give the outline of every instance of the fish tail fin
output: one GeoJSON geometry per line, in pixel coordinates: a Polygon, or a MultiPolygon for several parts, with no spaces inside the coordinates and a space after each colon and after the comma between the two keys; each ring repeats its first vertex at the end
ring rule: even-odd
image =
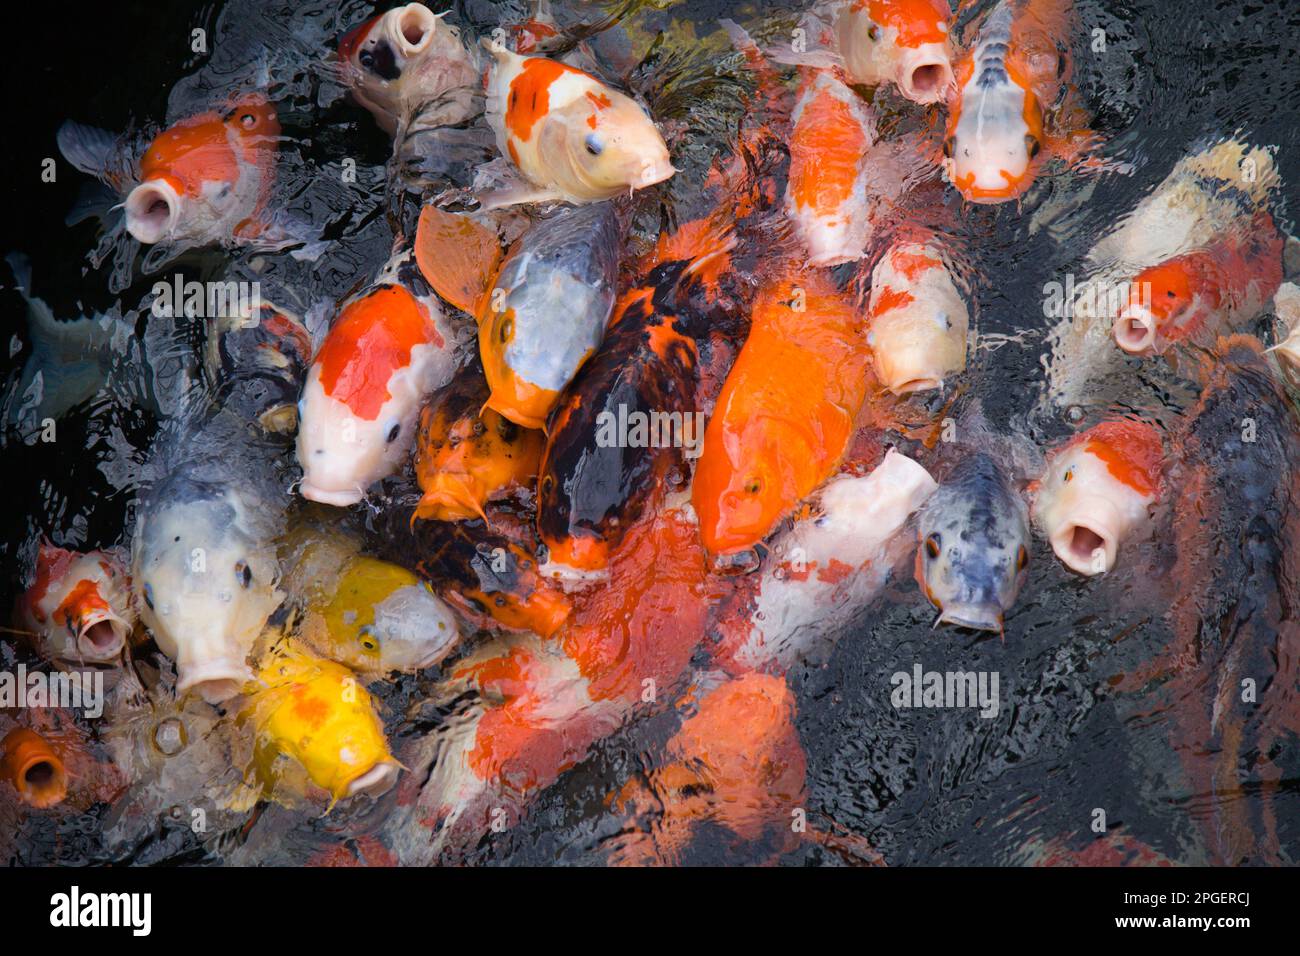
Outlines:
{"type": "Polygon", "coordinates": [[[432,205],[426,205],[420,213],[415,244],[416,260],[422,274],[436,292],[455,307],[477,317],[479,304],[489,287],[501,257],[500,243],[494,233],[465,216],[447,212],[432,205]]]}

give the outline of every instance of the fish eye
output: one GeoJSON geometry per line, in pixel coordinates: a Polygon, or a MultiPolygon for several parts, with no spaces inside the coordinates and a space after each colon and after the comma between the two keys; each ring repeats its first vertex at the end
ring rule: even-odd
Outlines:
{"type": "Polygon", "coordinates": [[[400,433],[401,427],[400,423],[395,423],[389,431],[385,439],[387,443],[391,443],[395,441],[400,433]]]}
{"type": "Polygon", "coordinates": [[[747,494],[754,495],[758,494],[762,489],[762,480],[756,477],[751,479],[745,484],[744,489],[747,494]]]}
{"type": "Polygon", "coordinates": [[[1039,140],[1031,134],[1025,135],[1025,143],[1030,159],[1034,158],[1039,154],[1041,147],[1039,140]]]}
{"type": "Polygon", "coordinates": [[[361,65],[368,68],[372,66],[374,62],[374,54],[369,48],[361,50],[358,59],[361,65]]]}
{"type": "Polygon", "coordinates": [[[154,609],[153,593],[151,583],[146,582],[143,589],[143,595],[146,604],[150,610],[154,609]]]}
{"type": "Polygon", "coordinates": [[[245,128],[251,128],[257,124],[257,119],[255,115],[251,113],[244,113],[239,118],[240,124],[245,128]]]}
{"type": "Polygon", "coordinates": [[[361,646],[365,651],[372,652],[377,651],[379,644],[367,628],[361,632],[359,642],[361,646]]]}
{"type": "Polygon", "coordinates": [[[1016,565],[1017,572],[1018,571],[1024,570],[1028,562],[1028,553],[1026,548],[1024,545],[1020,545],[1017,552],[1016,565]]]}
{"type": "Polygon", "coordinates": [[[950,158],[953,156],[954,148],[954,137],[949,137],[943,141],[943,152],[945,157],[950,158]]]}
{"type": "Polygon", "coordinates": [[[544,495],[550,493],[554,486],[554,478],[550,475],[546,475],[541,482],[541,490],[544,495]]]}
{"type": "Polygon", "coordinates": [[[501,343],[508,343],[511,339],[513,335],[513,319],[508,317],[501,323],[499,336],[501,343]]]}
{"type": "Polygon", "coordinates": [[[1071,481],[1073,476],[1073,468],[1071,467],[1064,472],[1063,479],[1063,483],[1067,483],[1071,481]]]}
{"type": "Polygon", "coordinates": [[[940,535],[936,532],[928,536],[925,541],[925,548],[927,556],[931,559],[938,559],[941,550],[940,535]]]}
{"type": "Polygon", "coordinates": [[[599,137],[594,133],[589,133],[585,139],[585,147],[588,153],[594,156],[598,156],[603,152],[604,146],[599,137]]]}
{"type": "Polygon", "coordinates": [[[873,42],[877,42],[880,37],[880,29],[878,25],[873,24],[868,30],[867,33],[868,38],[873,42]]]}
{"type": "Polygon", "coordinates": [[[234,567],[235,575],[241,586],[246,589],[251,585],[253,575],[245,560],[239,560],[234,567]]]}

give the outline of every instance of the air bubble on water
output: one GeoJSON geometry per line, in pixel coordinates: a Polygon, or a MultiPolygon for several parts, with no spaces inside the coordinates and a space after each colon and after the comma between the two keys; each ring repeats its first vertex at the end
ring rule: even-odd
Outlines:
{"type": "Polygon", "coordinates": [[[180,752],[187,744],[187,733],[184,723],[178,718],[173,717],[164,719],[157,724],[154,730],[153,739],[154,745],[158,751],[166,756],[173,756],[180,752]]]}

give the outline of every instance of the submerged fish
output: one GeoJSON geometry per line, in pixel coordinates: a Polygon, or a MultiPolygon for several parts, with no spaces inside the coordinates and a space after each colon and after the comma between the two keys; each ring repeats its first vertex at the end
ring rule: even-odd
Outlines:
{"type": "MultiPolygon", "coordinates": [[[[538,222],[518,240],[498,266],[495,255],[476,264],[474,279],[466,276],[465,259],[448,246],[464,244],[464,231],[482,228],[429,206],[422,212],[416,256],[425,276],[438,293],[479,320],[479,350],[490,393],[487,406],[517,424],[529,429],[543,429],[562,392],[602,341],[614,304],[622,233],[616,212],[609,202],[562,210],[538,222]],[[476,297],[469,289],[482,290],[476,297]]],[[[485,235],[474,244],[495,254],[495,240],[485,235]]]]}
{"type": "Polygon", "coordinates": [[[782,677],[749,673],[708,691],[671,739],[643,781],[636,778],[623,787],[612,802],[618,812],[648,817],[650,825],[617,842],[610,861],[618,865],[678,865],[699,829],[710,826],[723,827],[733,842],[749,846],[770,840],[773,856],[791,850],[800,839],[790,824],[791,809],[804,803],[807,766],[795,724],[796,700],[782,677]]]}
{"type": "Polygon", "coordinates": [[[1114,568],[1120,546],[1145,519],[1159,492],[1160,470],[1164,456],[1161,436],[1152,424],[1131,420],[1117,420],[1102,423],[1080,434],[1049,456],[1049,463],[1034,498],[1033,517],[1047,536],[1056,555],[1070,569],[1084,575],[1104,573],[1114,568]]]}
{"type": "Polygon", "coordinates": [[[667,180],[675,173],[666,144],[651,118],[635,101],[580,70],[544,57],[521,57],[498,44],[484,43],[495,59],[488,83],[486,112],[502,154],[509,157],[533,188],[494,198],[497,205],[558,199],[577,204],[605,199],[667,180]]]}
{"type": "Polygon", "coordinates": [[[32,633],[40,653],[48,660],[67,662],[96,662],[113,660],[121,654],[136,617],[126,570],[115,555],[102,551],[78,553],[58,548],[43,540],[38,550],[35,580],[18,601],[15,617],[19,627],[32,633]]]}
{"type": "Polygon", "coordinates": [[[867,188],[868,163],[865,155],[876,138],[875,119],[869,107],[848,86],[826,70],[804,76],[792,118],[793,126],[789,144],[790,162],[786,195],[786,210],[808,251],[810,266],[833,265],[863,256],[870,234],[867,188]]]}
{"type": "Polygon", "coordinates": [[[934,244],[903,241],[890,246],[872,271],[867,340],[874,358],[877,379],[896,396],[938,388],[965,369],[970,322],[967,307],[942,256],[934,244]]]}
{"type": "Polygon", "coordinates": [[[988,432],[977,411],[968,412],[958,426],[963,441],[952,448],[956,460],[946,471],[937,490],[921,510],[918,524],[919,542],[916,558],[916,580],[929,600],[940,612],[935,626],[946,623],[973,629],[1003,633],[1005,615],[1013,606],[1027,576],[1030,542],[1028,509],[1015,484],[1018,479],[1014,458],[1000,447],[1008,442],[988,432]]]}
{"type": "Polygon", "coordinates": [[[360,794],[381,795],[393,786],[402,768],[391,754],[383,727],[370,696],[348,669],[334,662],[317,658],[290,644],[269,654],[258,675],[258,686],[249,689],[249,699],[238,719],[251,725],[256,739],[253,771],[262,787],[273,792],[281,785],[280,759],[287,758],[299,765],[313,784],[328,792],[331,806],[339,800],[360,794]]]}
{"type": "Polygon", "coordinates": [[[214,402],[222,407],[234,402],[243,404],[239,414],[257,421],[267,433],[292,434],[298,424],[297,403],[311,359],[312,348],[310,336],[299,317],[270,303],[260,303],[256,308],[229,313],[214,320],[208,331],[205,354],[205,373],[214,390],[214,402]]]}
{"type": "Polygon", "coordinates": [[[452,384],[438,394],[421,412],[415,457],[415,473],[423,495],[415,510],[414,518],[453,521],[484,517],[487,502],[522,492],[530,493],[535,485],[545,441],[543,432],[521,427],[487,406],[488,389],[478,368],[467,368],[452,384]]]}
{"type": "Polygon", "coordinates": [[[304,474],[298,491],[309,500],[340,506],[359,503],[371,484],[394,473],[408,458],[413,447],[420,406],[434,390],[450,381],[458,360],[459,338],[408,253],[394,257],[369,289],[343,306],[314,359],[300,400],[297,457],[304,474]]]}
{"type": "Polygon", "coordinates": [[[968,49],[957,66],[957,95],[951,102],[944,148],[946,175],[966,200],[978,203],[1001,203],[1024,195],[1048,156],[1069,154],[1083,134],[1081,119],[1070,100],[1072,63],[1068,42],[1075,28],[1072,0],[1000,0],[979,22],[968,49]]]}
{"type": "Polygon", "coordinates": [[[692,499],[705,546],[712,554],[730,554],[748,549],[764,539],[781,519],[837,469],[847,449],[859,412],[867,398],[869,353],[858,316],[844,296],[820,272],[766,282],[753,303],[750,333],[726,380],[704,434],[703,449],[692,481],[692,499]]]}
{"type": "MultiPolygon", "coordinates": [[[[229,241],[233,238],[254,238],[262,232],[273,180],[281,129],[274,106],[261,94],[250,93],[234,98],[228,106],[187,117],[157,135],[139,161],[139,182],[125,197],[126,230],[141,243],[150,244],[177,239],[197,244],[229,241]]],[[[69,121],[60,128],[58,138],[62,154],[79,169],[108,180],[111,158],[105,153],[111,142],[109,135],[69,121]]]]}

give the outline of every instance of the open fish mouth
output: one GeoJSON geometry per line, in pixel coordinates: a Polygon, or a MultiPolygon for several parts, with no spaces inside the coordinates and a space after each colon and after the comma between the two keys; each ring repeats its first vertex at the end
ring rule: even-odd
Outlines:
{"type": "Polygon", "coordinates": [[[1002,634],[1004,630],[1004,617],[1002,608],[997,603],[987,602],[985,603],[952,603],[940,608],[940,613],[935,622],[934,627],[946,624],[971,629],[1002,634]]]}

